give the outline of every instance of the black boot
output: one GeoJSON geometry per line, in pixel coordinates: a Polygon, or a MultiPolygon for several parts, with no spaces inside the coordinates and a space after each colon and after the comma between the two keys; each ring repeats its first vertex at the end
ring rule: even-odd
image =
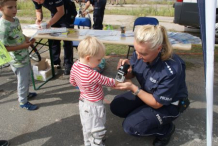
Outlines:
{"type": "Polygon", "coordinates": [[[0,146],[9,146],[9,142],[6,140],[0,140],[0,146]]]}
{"type": "Polygon", "coordinates": [[[166,136],[159,138],[157,136],[153,142],[153,146],[166,146],[169,142],[171,137],[175,130],[175,126],[173,123],[172,126],[170,133],[169,132],[166,136]]]}
{"type": "Polygon", "coordinates": [[[70,67],[65,65],[64,75],[70,75],[70,72],[71,68],[70,67]]]}

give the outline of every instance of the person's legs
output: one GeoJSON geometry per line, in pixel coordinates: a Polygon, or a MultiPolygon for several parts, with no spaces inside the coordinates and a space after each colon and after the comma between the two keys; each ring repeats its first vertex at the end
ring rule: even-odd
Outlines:
{"type": "Polygon", "coordinates": [[[64,73],[65,75],[69,75],[70,73],[71,68],[73,63],[73,51],[72,42],[70,41],[64,41],[64,47],[63,45],[64,49],[64,63],[65,69],[64,73]]]}
{"type": "Polygon", "coordinates": [[[93,19],[94,23],[93,25],[93,29],[97,29],[101,30],[103,29],[103,25],[102,22],[103,24],[104,12],[106,4],[106,0],[102,0],[100,1],[95,3],[95,5],[93,15],[93,19]]]}
{"type": "MultiPolygon", "coordinates": [[[[60,57],[61,51],[61,44],[60,40],[48,40],[49,42],[50,45],[51,43],[52,48],[50,48],[52,51],[53,61],[54,65],[58,65],[59,70],[61,67],[61,61],[60,57]]],[[[53,24],[51,27],[54,27],[59,28],[62,26],[58,23],[53,24]]]]}
{"type": "MultiPolygon", "coordinates": [[[[64,73],[65,75],[69,75],[70,73],[71,68],[73,63],[73,49],[72,45],[73,47],[72,41],[64,41],[64,46],[63,44],[64,52],[64,65],[65,69],[64,73]]],[[[58,25],[61,27],[64,27],[71,28],[70,24],[67,22],[62,22],[58,25]]],[[[74,22],[74,18],[68,18],[72,20],[69,20],[74,22]]]]}
{"type": "Polygon", "coordinates": [[[153,145],[156,146],[166,146],[169,142],[171,137],[175,130],[175,126],[172,122],[169,129],[167,132],[168,133],[162,136],[156,136],[156,137],[153,142],[153,145]]]}
{"type": "Polygon", "coordinates": [[[94,146],[103,146],[103,138],[105,137],[106,129],[105,130],[106,115],[105,108],[103,104],[103,101],[96,102],[92,102],[85,100],[80,100],[79,103],[80,115],[81,121],[83,128],[84,142],[85,146],[89,146],[87,145],[94,146]]]}
{"type": "Polygon", "coordinates": [[[136,109],[127,116],[123,123],[123,128],[125,132],[131,135],[138,136],[147,136],[152,135],[156,136],[156,138],[154,142],[154,145],[161,144],[167,144],[169,141],[171,136],[175,129],[175,127],[172,122],[172,121],[176,119],[179,115],[178,107],[174,106],[175,105],[163,106],[162,108],[158,109],[154,109],[146,105],[144,105],[136,109]]]}
{"type": "Polygon", "coordinates": [[[89,138],[91,135],[91,127],[89,123],[90,123],[92,117],[89,114],[87,109],[87,112],[85,112],[87,107],[84,103],[85,102],[79,101],[79,106],[80,118],[82,126],[83,133],[84,145],[85,146],[91,146],[91,144],[89,140],[89,138]]]}
{"type": "Polygon", "coordinates": [[[25,104],[27,101],[27,97],[29,93],[29,89],[30,79],[31,69],[29,64],[22,67],[18,68],[16,68],[11,65],[11,67],[13,71],[17,77],[17,84],[18,100],[19,102],[25,104]]]}
{"type": "Polygon", "coordinates": [[[16,68],[11,65],[11,67],[13,71],[17,77],[17,86],[18,96],[18,100],[20,104],[21,109],[22,108],[25,108],[29,110],[34,110],[38,108],[36,105],[31,105],[33,104],[29,103],[27,98],[29,94],[30,77],[31,75],[31,66],[32,65],[28,64],[24,66],[19,68],[16,68]]]}
{"type": "Polygon", "coordinates": [[[110,106],[111,112],[116,115],[123,118],[127,117],[127,115],[137,108],[145,104],[143,103],[145,102],[143,102],[136,96],[132,94],[133,93],[129,91],[119,95],[117,95],[111,103],[110,106]]]}
{"type": "Polygon", "coordinates": [[[54,65],[58,65],[61,66],[60,54],[61,52],[60,41],[58,40],[49,40],[49,43],[52,44],[52,49],[51,47],[52,51],[53,61],[54,65]]]}

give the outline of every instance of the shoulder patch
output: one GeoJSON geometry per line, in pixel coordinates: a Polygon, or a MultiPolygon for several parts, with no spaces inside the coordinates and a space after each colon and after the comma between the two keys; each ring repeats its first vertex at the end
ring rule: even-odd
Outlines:
{"type": "Polygon", "coordinates": [[[172,69],[174,68],[170,68],[172,67],[166,62],[165,63],[166,67],[169,72],[169,73],[174,74],[176,72],[172,69]]]}

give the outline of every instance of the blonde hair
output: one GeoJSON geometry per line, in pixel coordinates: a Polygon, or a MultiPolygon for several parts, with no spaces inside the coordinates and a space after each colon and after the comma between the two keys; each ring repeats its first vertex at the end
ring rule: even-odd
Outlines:
{"type": "Polygon", "coordinates": [[[12,1],[18,1],[16,0],[0,0],[0,6],[3,6],[5,2],[12,1]]]}
{"type": "Polygon", "coordinates": [[[87,37],[80,42],[78,48],[78,55],[82,58],[83,58],[89,55],[89,56],[93,56],[92,57],[97,55],[101,52],[103,52],[104,55],[105,53],[105,47],[102,42],[100,42],[97,38],[90,36],[87,37]]]}
{"type": "Polygon", "coordinates": [[[135,41],[138,43],[149,43],[150,45],[150,49],[153,50],[158,49],[161,45],[162,47],[161,54],[161,58],[162,60],[166,60],[170,58],[172,55],[172,51],[173,53],[172,47],[168,39],[167,32],[164,26],[158,25],[144,25],[139,27],[135,33],[135,41]]]}

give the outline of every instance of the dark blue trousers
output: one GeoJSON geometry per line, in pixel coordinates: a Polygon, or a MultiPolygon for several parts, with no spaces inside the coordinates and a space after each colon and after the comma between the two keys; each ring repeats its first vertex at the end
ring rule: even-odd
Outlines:
{"type": "Polygon", "coordinates": [[[145,104],[141,99],[134,95],[130,92],[126,92],[126,93],[119,95],[116,96],[112,102],[110,106],[111,110],[112,113],[120,117],[125,118],[122,125],[125,132],[131,135],[138,136],[147,136],[152,135],[156,136],[161,137],[168,134],[170,131],[172,127],[172,121],[176,119],[179,115],[179,111],[177,106],[173,105],[164,106],[158,109],[154,109],[145,104]]]}
{"type": "MultiPolygon", "coordinates": [[[[73,63],[73,52],[72,41],[64,41],[63,47],[64,49],[64,62],[65,68],[71,68],[71,67],[73,63]]],[[[61,41],[59,40],[49,40],[49,43],[52,43],[52,47],[53,61],[55,65],[60,64],[61,64],[60,56],[61,52],[61,41]]],[[[65,27],[70,28],[69,24],[67,24],[69,23],[59,22],[55,24],[51,27],[65,27]]]]}
{"type": "Polygon", "coordinates": [[[103,24],[104,12],[106,4],[106,0],[98,0],[100,1],[96,1],[94,5],[93,20],[94,24],[93,25],[93,29],[97,29],[102,30],[103,28],[103,24]]]}

